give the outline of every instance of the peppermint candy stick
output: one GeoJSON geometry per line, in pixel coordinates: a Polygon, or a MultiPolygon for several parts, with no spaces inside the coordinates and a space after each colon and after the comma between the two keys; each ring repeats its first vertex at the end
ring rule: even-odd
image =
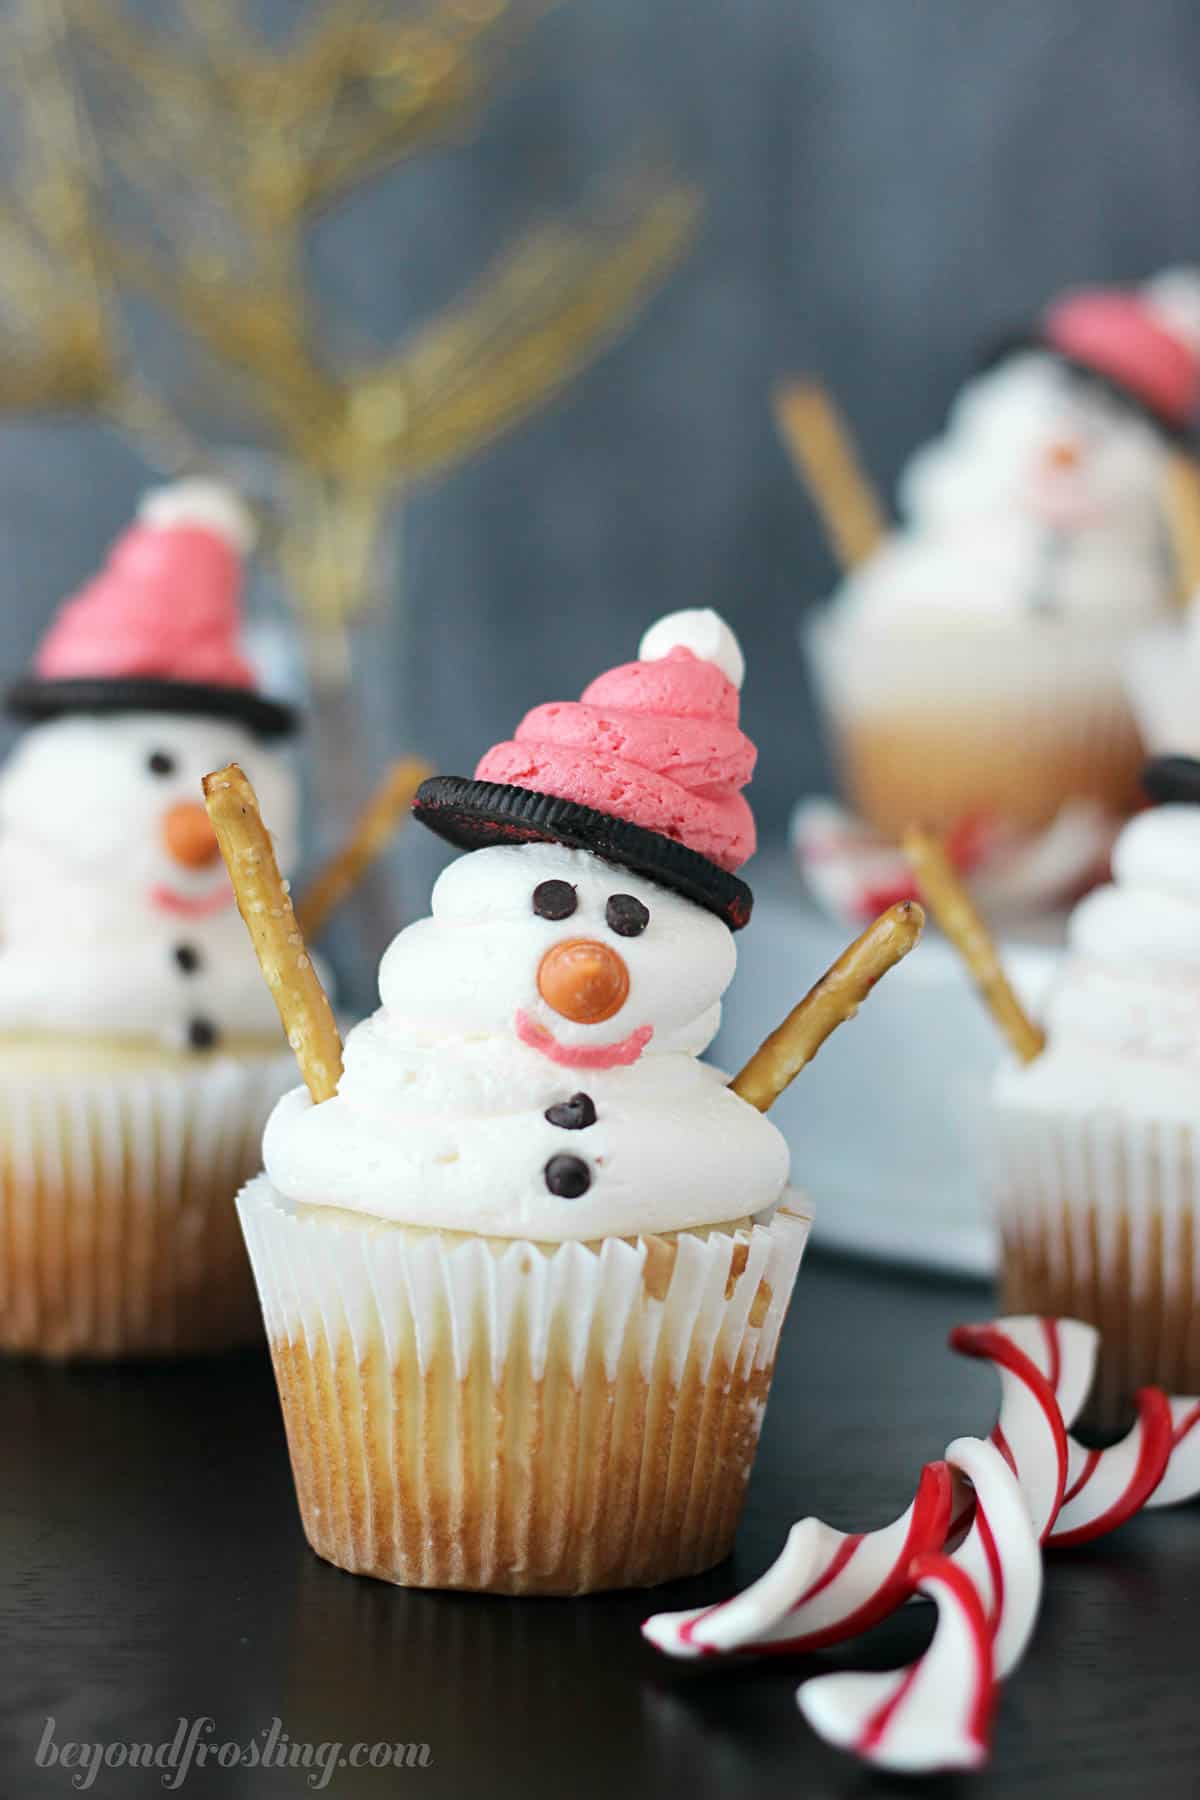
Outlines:
{"type": "Polygon", "coordinates": [[[817,1677],[800,1685],[796,1701],[809,1724],[822,1738],[879,1768],[908,1773],[978,1767],[987,1759],[995,1691],[992,1634],[980,1595],[967,1572],[943,1555],[927,1554],[916,1559],[910,1573],[916,1587],[937,1603],[938,1617],[933,1639],[922,1657],[904,1669],[883,1674],[848,1672],[817,1677]]]}
{"type": "Polygon", "coordinates": [[[1143,1507],[1162,1481],[1172,1451],[1173,1425],[1170,1401],[1158,1388],[1144,1388],[1135,1395],[1139,1418],[1126,1437],[1106,1450],[1089,1450],[1070,1437],[1068,1441],[1068,1477],[1061,1508],[1046,1541],[1052,1548],[1074,1547],[1093,1540],[1119,1527],[1143,1507]]]}
{"type": "Polygon", "coordinates": [[[801,1685],[796,1698],[810,1725],[827,1741],[876,1766],[907,1773],[975,1767],[986,1759],[996,1683],[1014,1667],[1029,1643],[1043,1590],[1041,1551],[1017,1477],[997,1446],[976,1438],[960,1438],[947,1447],[946,1461],[971,1484],[972,1514],[966,1537],[952,1556],[926,1555],[909,1571],[919,1592],[936,1600],[940,1612],[933,1640],[922,1658],[906,1668],[884,1675],[843,1674],[817,1678],[801,1685]]]}
{"type": "Polygon", "coordinates": [[[735,1653],[804,1653],[840,1642],[870,1628],[899,1607],[913,1590],[913,1558],[943,1545],[950,1524],[952,1488],[950,1472],[945,1461],[925,1465],[913,1504],[892,1525],[867,1534],[845,1534],[812,1517],[793,1526],[781,1556],[755,1583],[731,1600],[710,1607],[655,1615],[643,1622],[642,1633],[658,1649],[679,1659],[735,1653]]]}
{"type": "Polygon", "coordinates": [[[1172,1420],[1172,1444],[1166,1471],[1158,1486],[1144,1504],[1147,1509],[1155,1509],[1180,1503],[1200,1496],[1200,1398],[1171,1398],[1169,1403],[1172,1420]]]}
{"type": "Polygon", "coordinates": [[[1023,1655],[1033,1631],[1041,1599],[1043,1576],[1040,1548],[1019,1481],[995,1444],[966,1437],[955,1440],[946,1450],[946,1461],[970,1482],[974,1497],[974,1513],[967,1535],[949,1559],[969,1577],[981,1601],[993,1643],[994,1679],[1005,1679],[1023,1655]]]}
{"type": "Polygon", "coordinates": [[[1068,1462],[1066,1432],[1055,1391],[1030,1354],[1005,1330],[1007,1320],[992,1324],[958,1326],[950,1333],[950,1346],[961,1353],[996,1364],[1002,1387],[1000,1414],[990,1439],[1014,1471],[1025,1499],[1038,1541],[1044,1540],[1058,1514],[1066,1484],[1068,1462]]]}
{"type": "MultiPolygon", "coordinates": [[[[1058,1446],[1050,1448],[1045,1415],[1051,1400],[1068,1427],[1081,1410],[1094,1374],[1100,1334],[1078,1320],[1016,1315],[979,1327],[959,1327],[951,1336],[952,1347],[998,1362],[1002,1385],[1001,1411],[992,1438],[1012,1462],[1037,1524],[1047,1513],[1058,1474],[1058,1446]]],[[[1179,1402],[1177,1412],[1160,1389],[1144,1389],[1137,1394],[1138,1419],[1124,1439],[1104,1450],[1089,1450],[1065,1431],[1066,1471],[1058,1505],[1040,1528],[1043,1542],[1060,1548],[1081,1546],[1119,1527],[1144,1506],[1161,1487],[1172,1455],[1176,1425],[1181,1428],[1180,1444],[1185,1447],[1194,1427],[1187,1425],[1190,1402],[1179,1402]]],[[[1184,1473],[1163,1491],[1182,1499],[1190,1489],[1184,1473]]],[[[1200,1447],[1182,1449],[1181,1464],[1196,1456],[1196,1488],[1200,1488],[1200,1447]]]]}
{"type": "Polygon", "coordinates": [[[991,1321],[990,1328],[1002,1334],[1029,1358],[1048,1382],[1053,1392],[1065,1425],[1069,1429],[1079,1415],[1091,1389],[1100,1347],[1100,1333],[1092,1326],[1076,1319],[1033,1315],[1010,1315],[991,1321]]]}

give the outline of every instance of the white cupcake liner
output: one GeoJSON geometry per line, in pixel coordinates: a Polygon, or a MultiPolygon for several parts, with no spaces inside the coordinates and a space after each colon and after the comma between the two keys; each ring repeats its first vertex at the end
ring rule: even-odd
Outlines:
{"type": "Polygon", "coordinates": [[[945,631],[873,631],[826,613],[804,632],[807,654],[851,803],[875,828],[894,838],[916,817],[944,828],[979,813],[1026,828],[1044,827],[1072,800],[1092,799],[1121,814],[1134,802],[1143,752],[1121,674],[1127,636],[1058,621],[1006,627],[948,619],[945,631]]]}
{"type": "Polygon", "coordinates": [[[222,1056],[153,1070],[115,1068],[111,1073],[65,1069],[0,1076],[0,1349],[57,1357],[159,1354],[221,1349],[259,1336],[253,1288],[237,1226],[234,1200],[239,1187],[261,1163],[261,1134],[272,1104],[295,1080],[294,1060],[288,1055],[222,1056]]]}
{"type": "Polygon", "coordinates": [[[1092,1413],[1095,1423],[1112,1424],[1137,1386],[1155,1384],[1177,1393],[1200,1392],[1200,1125],[1145,1121],[1101,1111],[1054,1115],[1009,1104],[997,1109],[992,1125],[994,1193],[1002,1250],[1001,1281],[1005,1311],[1056,1314],[1083,1318],[1101,1329],[1103,1342],[1092,1413]]]}
{"type": "Polygon", "coordinates": [[[542,1246],[526,1242],[411,1231],[340,1211],[295,1209],[262,1177],[245,1188],[238,1203],[276,1366],[303,1523],[315,1551],[340,1566],[407,1585],[550,1594],[650,1583],[710,1566],[730,1549],[760,1428],[780,1330],[808,1235],[810,1215],[793,1201],[748,1230],[542,1246]]]}

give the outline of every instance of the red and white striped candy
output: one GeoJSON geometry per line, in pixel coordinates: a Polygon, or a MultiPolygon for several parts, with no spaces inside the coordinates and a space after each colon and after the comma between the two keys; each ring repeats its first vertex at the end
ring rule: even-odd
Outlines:
{"type": "MultiPolygon", "coordinates": [[[[997,1362],[1003,1386],[1000,1417],[991,1437],[1013,1465],[1043,1541],[1056,1547],[1075,1547],[1113,1531],[1139,1511],[1161,1487],[1172,1455],[1176,1419],[1171,1403],[1159,1389],[1143,1389],[1137,1395],[1138,1418],[1125,1439],[1104,1450],[1089,1450],[1065,1431],[1083,1407],[1094,1373],[1100,1335],[1091,1327],[1077,1320],[1022,1316],[998,1319],[985,1326],[961,1327],[951,1334],[952,1347],[997,1362]],[[1053,1403],[1063,1423],[1066,1462],[1060,1491],[1058,1435],[1048,1426],[1047,1413],[1053,1403]]],[[[1186,1427],[1187,1402],[1180,1405],[1178,1423],[1186,1427]]],[[[1181,1493],[1187,1489],[1186,1475],[1178,1484],[1181,1493]]],[[[1185,1444],[1191,1429],[1186,1428],[1179,1443],[1185,1444]]],[[[1200,1477],[1200,1449],[1196,1450],[1197,1472],[1200,1477]]]]}
{"type": "Polygon", "coordinates": [[[1200,1397],[1171,1398],[1169,1403],[1172,1421],[1172,1443],[1166,1471],[1158,1486],[1144,1503],[1149,1510],[1180,1503],[1200,1496],[1200,1397]]]}
{"type": "Polygon", "coordinates": [[[654,1615],[642,1624],[643,1635],[661,1651],[681,1659],[732,1653],[799,1653],[813,1651],[860,1634],[896,1610],[913,1590],[913,1558],[943,1545],[950,1523],[952,1484],[948,1464],[939,1461],[923,1468],[914,1504],[891,1525],[871,1533],[845,1534],[812,1517],[793,1526],[781,1556],[755,1583],[734,1598],[711,1607],[654,1615]]]}
{"type": "Polygon", "coordinates": [[[1055,1396],[1065,1427],[1070,1428],[1083,1408],[1093,1382],[1100,1344],[1100,1335],[1096,1328],[1080,1320],[1032,1315],[1011,1315],[991,1321],[991,1329],[1000,1332],[1029,1358],[1048,1382],[1055,1396]]]}
{"type": "Polygon", "coordinates": [[[796,1702],[812,1728],[827,1741],[880,1768],[909,1773],[977,1767],[987,1759],[995,1689],[992,1635],[981,1599],[968,1573],[945,1555],[928,1554],[917,1559],[910,1573],[916,1587],[938,1604],[938,1617],[933,1639],[923,1656],[906,1668],[884,1674],[848,1672],[817,1677],[800,1685],[796,1702]]]}
{"type": "Polygon", "coordinates": [[[999,1418],[990,1438],[1017,1476],[1039,1541],[1046,1537],[1060,1508],[1067,1478],[1067,1441],[1063,1418],[1050,1380],[1002,1320],[991,1324],[958,1326],[950,1333],[950,1347],[966,1355],[994,1362],[1000,1376],[1002,1392],[999,1418]]]}
{"type": "Polygon", "coordinates": [[[1002,1388],[999,1418],[989,1440],[958,1438],[947,1449],[945,1461],[925,1467],[913,1506],[889,1527],[869,1534],[843,1534],[810,1517],[794,1527],[777,1562],[743,1594],[714,1607],[655,1615],[642,1628],[655,1646],[679,1658],[731,1653],[801,1653],[826,1647],[863,1632],[918,1592],[936,1600],[939,1618],[928,1651],[911,1666],[885,1674],[843,1673],[803,1683],[796,1698],[811,1726],[828,1741],[879,1767],[907,1773],[974,1767],[986,1759],[995,1686],[1020,1660],[1034,1628],[1042,1589],[1041,1544],[1070,1548],[1113,1530],[1140,1509],[1174,1504],[1200,1495],[1200,1398],[1169,1398],[1156,1388],[1137,1393],[1138,1420],[1124,1439],[1103,1451],[1089,1450],[1068,1434],[1093,1380],[1100,1335],[1081,1321],[1021,1316],[954,1330],[951,1347],[996,1365],[1002,1388]]]}
{"type": "Polygon", "coordinates": [[[1104,1535],[1123,1524],[1143,1507],[1163,1479],[1172,1451],[1173,1425],[1170,1401],[1158,1388],[1143,1388],[1135,1396],[1139,1416],[1127,1436],[1106,1450],[1088,1450],[1071,1437],[1068,1441],[1068,1477],[1061,1508],[1046,1541],[1055,1548],[1074,1547],[1104,1535]]]}
{"type": "Polygon", "coordinates": [[[997,1681],[1007,1676],[1025,1652],[1036,1620],[1042,1592],[1042,1557],[1026,1501],[1015,1473],[995,1445],[976,1438],[956,1439],[945,1451],[948,1463],[970,1482],[974,1497],[973,1516],[965,1538],[950,1559],[969,1576],[982,1604],[993,1643],[994,1674],[997,1681]]]}

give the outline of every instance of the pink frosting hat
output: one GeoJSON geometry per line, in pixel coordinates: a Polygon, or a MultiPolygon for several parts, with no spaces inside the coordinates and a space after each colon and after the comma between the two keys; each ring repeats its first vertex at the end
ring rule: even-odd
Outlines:
{"type": "Polygon", "coordinates": [[[1044,316],[1042,331],[1046,344],[1077,366],[1106,380],[1142,407],[1172,434],[1187,430],[1200,400],[1200,365],[1192,348],[1161,319],[1141,295],[1115,290],[1084,290],[1061,298],[1044,316]]]}
{"type": "Polygon", "coordinates": [[[756,848],[753,815],[742,791],[753,773],[756,749],[739,727],[739,690],[745,669],[741,652],[728,626],[711,610],[671,614],[652,627],[641,641],[638,660],[609,670],[587,686],[579,701],[536,706],[521,722],[511,740],[496,745],[480,760],[473,779],[434,777],[420,788],[414,810],[426,824],[462,848],[478,848],[496,842],[553,841],[587,849],[656,879],[720,915],[735,929],[750,917],[751,891],[733,874],[756,848]]]}
{"type": "Polygon", "coordinates": [[[162,710],[234,717],[263,736],[291,730],[292,711],[258,693],[253,670],[240,652],[242,562],[253,541],[253,526],[243,506],[229,490],[209,481],[187,480],[146,494],[133,524],[119,537],[100,572],[65,602],[37,652],[31,675],[8,696],[11,710],[27,718],[44,719],[70,711],[96,712],[162,710]]]}

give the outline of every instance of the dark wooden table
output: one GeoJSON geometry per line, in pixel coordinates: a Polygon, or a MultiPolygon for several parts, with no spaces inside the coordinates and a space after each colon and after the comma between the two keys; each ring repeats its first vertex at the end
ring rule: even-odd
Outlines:
{"type": "MultiPolygon", "coordinates": [[[[324,1792],[353,1797],[410,1792],[427,1800],[521,1794],[525,1800],[673,1795],[802,1800],[903,1791],[952,1796],[1144,1796],[1173,1800],[1200,1796],[1200,1507],[1142,1517],[1096,1548],[1051,1556],[1044,1609],[1030,1654],[1002,1693],[992,1766],[981,1775],[919,1783],[876,1778],[813,1738],[793,1704],[796,1681],[828,1660],[698,1668],[667,1664],[641,1641],[637,1625],[648,1611],[721,1598],[772,1560],[792,1520],[811,1511],[846,1529],[880,1526],[908,1504],[918,1469],[960,1431],[985,1433],[995,1412],[991,1373],[943,1350],[950,1325],[991,1312],[986,1290],[814,1257],[800,1277],[735,1564],[671,1589],[574,1601],[524,1601],[406,1592],[341,1574],[312,1557],[300,1536],[270,1370],[263,1353],[186,1367],[59,1370],[12,1364],[0,1368],[3,1432],[0,1794],[74,1793],[71,1771],[34,1766],[49,1716],[56,1742],[169,1741],[180,1719],[214,1721],[210,1741],[247,1743],[278,1718],[292,1742],[428,1743],[431,1766],[394,1771],[338,1769],[324,1792]]],[[[283,1797],[313,1791],[302,1769],[192,1767],[184,1793],[283,1797]]],[[[886,1668],[916,1655],[929,1632],[929,1609],[907,1609],[841,1661],[886,1668]]],[[[164,1792],[160,1772],[102,1769],[91,1792],[118,1796],[164,1792]]]]}

